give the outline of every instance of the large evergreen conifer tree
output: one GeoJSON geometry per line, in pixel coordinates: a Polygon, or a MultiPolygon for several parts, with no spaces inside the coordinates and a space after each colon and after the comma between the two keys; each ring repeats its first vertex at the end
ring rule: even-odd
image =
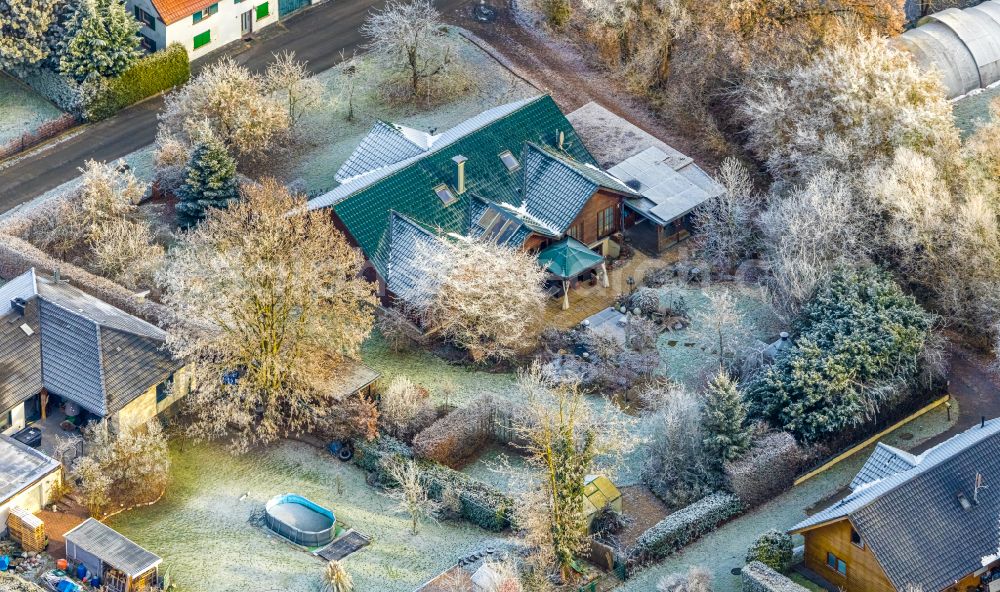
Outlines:
{"type": "Polygon", "coordinates": [[[197,144],[186,167],[185,179],[178,191],[179,202],[176,206],[178,224],[185,229],[204,219],[206,208],[226,208],[239,197],[235,161],[229,154],[222,142],[212,135],[197,144]]]}

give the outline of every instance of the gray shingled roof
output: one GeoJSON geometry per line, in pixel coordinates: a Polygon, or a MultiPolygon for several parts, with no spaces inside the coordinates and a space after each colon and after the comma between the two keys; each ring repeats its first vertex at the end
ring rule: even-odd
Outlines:
{"type": "Polygon", "coordinates": [[[879,442],[872,454],[852,481],[849,486],[853,490],[861,486],[881,479],[896,473],[913,468],[917,463],[917,458],[909,453],[879,442]]]}
{"type": "Polygon", "coordinates": [[[622,182],[595,167],[577,163],[529,142],[525,144],[522,156],[523,178],[523,209],[527,214],[540,221],[552,232],[561,233],[567,229],[593,194],[600,188],[607,188],[622,193],[639,196],[622,182]]]}
{"type": "Polygon", "coordinates": [[[23,317],[19,312],[11,311],[0,319],[0,410],[8,409],[31,396],[40,392],[42,388],[41,373],[41,356],[37,300],[33,299],[27,302],[23,317]],[[21,326],[27,325],[30,335],[21,326]]]}
{"type": "Polygon", "coordinates": [[[104,391],[98,326],[91,321],[68,310],[56,303],[40,299],[40,316],[42,347],[42,381],[46,388],[54,394],[70,399],[89,411],[103,417],[109,414],[104,391]]]}
{"type": "Polygon", "coordinates": [[[389,290],[399,298],[413,302],[427,288],[419,270],[418,262],[424,252],[424,248],[434,248],[434,244],[440,239],[434,234],[407,217],[396,212],[390,212],[390,230],[383,236],[384,248],[381,244],[376,255],[386,270],[385,280],[389,290]]]}
{"type": "Polygon", "coordinates": [[[0,506],[12,497],[43,477],[59,469],[60,463],[44,454],[3,435],[0,435],[0,506]]]}
{"type": "Polygon", "coordinates": [[[1000,420],[995,419],[957,435],[916,457],[915,466],[860,486],[840,501],[796,525],[792,530],[799,531],[847,517],[875,555],[886,574],[898,590],[911,583],[925,590],[941,590],[983,566],[983,559],[995,560],[1000,541],[1000,420]],[[978,473],[986,487],[974,493],[978,473]],[[969,509],[962,508],[961,497],[969,502],[969,509]]]}
{"type": "Polygon", "coordinates": [[[626,202],[631,208],[661,224],[667,224],[688,213],[707,201],[722,194],[723,188],[694,163],[692,159],[678,153],[671,155],[654,146],[641,151],[609,169],[610,173],[627,182],[631,181],[638,184],[638,192],[643,197],[626,202]]]}
{"type": "Polygon", "coordinates": [[[402,130],[408,128],[377,120],[371,129],[336,173],[335,178],[338,182],[344,182],[354,177],[421,154],[427,149],[418,145],[405,135],[402,130]]]}
{"type": "Polygon", "coordinates": [[[135,317],[68,284],[37,276],[32,270],[0,287],[0,302],[7,302],[7,313],[0,321],[0,379],[0,410],[38,392],[43,386],[52,393],[70,399],[89,411],[101,416],[113,414],[153,386],[162,382],[182,365],[165,348],[166,333],[155,326],[135,317]],[[12,294],[27,300],[25,319],[35,332],[35,336],[26,337],[12,317],[9,301],[12,294]],[[3,380],[3,365],[12,367],[14,379],[3,380]]]}
{"type": "Polygon", "coordinates": [[[92,518],[85,521],[65,534],[65,541],[97,557],[104,563],[132,577],[138,577],[161,563],[161,558],[138,545],[111,528],[92,518]]]}

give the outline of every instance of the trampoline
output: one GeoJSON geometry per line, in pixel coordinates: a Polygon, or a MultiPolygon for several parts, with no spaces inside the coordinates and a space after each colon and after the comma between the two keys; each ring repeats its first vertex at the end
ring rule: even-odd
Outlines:
{"type": "Polygon", "coordinates": [[[332,511],[328,510],[301,496],[289,493],[272,498],[265,506],[265,524],[269,529],[296,544],[308,547],[324,546],[333,540],[335,527],[335,517],[332,511]]]}

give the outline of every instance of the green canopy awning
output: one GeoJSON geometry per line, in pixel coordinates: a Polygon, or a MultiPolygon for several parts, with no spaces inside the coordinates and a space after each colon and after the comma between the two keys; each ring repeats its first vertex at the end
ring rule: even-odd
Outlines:
{"type": "Polygon", "coordinates": [[[565,239],[550,245],[541,251],[538,256],[539,264],[554,276],[564,279],[573,278],[600,265],[604,262],[604,257],[590,249],[579,241],[571,237],[566,237],[565,239]]]}

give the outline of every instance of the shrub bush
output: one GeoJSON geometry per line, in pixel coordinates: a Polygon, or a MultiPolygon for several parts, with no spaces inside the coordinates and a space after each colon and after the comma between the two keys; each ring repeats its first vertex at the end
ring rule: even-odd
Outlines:
{"type": "Polygon", "coordinates": [[[162,51],[156,52],[138,60],[118,77],[105,80],[89,92],[83,114],[88,120],[96,121],[109,117],[118,111],[143,99],[187,82],[190,77],[190,66],[188,56],[184,47],[177,43],[172,43],[162,51]]]}
{"type": "Polygon", "coordinates": [[[772,432],[756,440],[749,451],[741,457],[724,465],[724,469],[730,490],[749,508],[755,507],[771,499],[779,493],[790,487],[806,459],[806,454],[796,442],[793,436],[786,432],[772,432]]]}
{"type": "Polygon", "coordinates": [[[484,396],[465,407],[457,409],[429,426],[413,438],[413,449],[416,456],[443,464],[452,468],[459,468],[483,447],[492,437],[492,429],[494,402],[489,396],[484,396]]]}
{"type": "Polygon", "coordinates": [[[779,572],[784,572],[791,566],[793,555],[793,545],[790,535],[771,529],[758,537],[748,549],[746,559],[747,563],[758,561],[779,572]]]}
{"type": "Polygon", "coordinates": [[[742,512],[743,506],[739,499],[729,494],[716,492],[668,516],[641,534],[630,553],[629,564],[633,567],[648,561],[657,561],[684,547],[704,534],[713,530],[721,523],[742,512]]]}

